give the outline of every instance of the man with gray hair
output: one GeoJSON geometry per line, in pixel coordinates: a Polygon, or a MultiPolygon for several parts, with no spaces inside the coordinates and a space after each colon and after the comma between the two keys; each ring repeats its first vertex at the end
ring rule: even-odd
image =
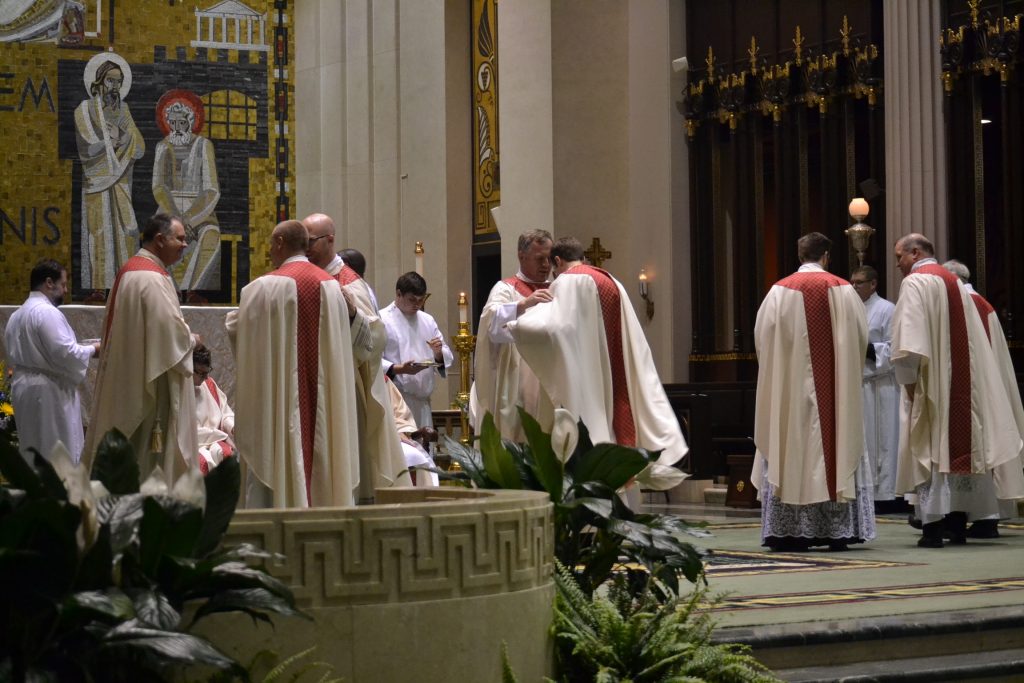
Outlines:
{"type": "MultiPolygon", "coordinates": [[[[1003,330],[998,316],[994,308],[981,294],[977,293],[970,283],[970,271],[966,265],[955,259],[943,263],[944,267],[958,277],[972,298],[981,319],[997,362],[1018,430],[1024,437],[1024,412],[1014,369],[1003,330]]],[[[975,518],[965,535],[970,538],[995,538],[999,537],[998,520],[1015,516],[1016,510],[1012,501],[999,500],[999,514],[975,518]]],[[[1018,462],[1007,465],[1019,468],[1023,465],[1018,462]]]]}
{"type": "Polygon", "coordinates": [[[491,290],[479,320],[473,384],[470,399],[470,418],[475,432],[479,434],[485,414],[491,413],[503,438],[521,441],[525,439],[518,413],[519,405],[534,416],[550,413],[552,409],[534,373],[521,358],[507,324],[515,320],[527,310],[540,303],[551,301],[551,294],[547,291],[551,265],[549,256],[553,240],[549,231],[537,229],[525,232],[518,239],[519,270],[516,274],[495,284],[491,290]]]}
{"type": "Polygon", "coordinates": [[[918,546],[941,549],[946,535],[955,544],[966,543],[968,521],[998,516],[997,498],[1008,500],[1024,497],[1024,474],[1019,465],[1022,441],[995,358],[976,307],[959,279],[936,262],[933,244],[922,234],[911,233],[896,241],[893,253],[904,276],[893,320],[892,356],[898,381],[906,390],[901,402],[901,437],[896,491],[916,495],[916,516],[923,522],[923,534],[918,546]]]}
{"type": "Polygon", "coordinates": [[[180,215],[186,226],[189,245],[181,262],[172,271],[179,289],[219,289],[220,239],[219,223],[214,211],[220,197],[215,155],[212,143],[195,130],[196,114],[189,100],[181,99],[173,102],[164,109],[163,118],[169,133],[156,147],[152,180],[152,190],[160,210],[180,215]]]}

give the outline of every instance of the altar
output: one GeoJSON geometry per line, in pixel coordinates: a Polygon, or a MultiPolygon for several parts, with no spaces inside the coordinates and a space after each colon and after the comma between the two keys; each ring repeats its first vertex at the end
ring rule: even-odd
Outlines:
{"type": "MultiPolygon", "coordinates": [[[[211,350],[213,370],[211,374],[229,397],[229,401],[233,402],[236,376],[234,358],[224,323],[227,313],[236,308],[227,306],[183,306],[182,311],[185,319],[193,333],[199,334],[203,343],[211,350]]],[[[106,310],[104,306],[82,305],[63,305],[59,307],[75,332],[79,341],[100,338],[106,310]]],[[[92,404],[92,395],[98,365],[95,361],[90,364],[87,379],[80,390],[85,422],[92,404]]],[[[0,307],[0,360],[6,361],[6,349],[3,339],[8,319],[19,306],[5,305],[0,307]]]]}

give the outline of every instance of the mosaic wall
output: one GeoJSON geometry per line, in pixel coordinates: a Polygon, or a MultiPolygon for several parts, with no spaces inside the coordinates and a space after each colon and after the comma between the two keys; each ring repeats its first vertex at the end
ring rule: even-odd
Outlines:
{"type": "Polygon", "coordinates": [[[101,300],[120,265],[138,248],[137,229],[158,209],[182,215],[188,224],[189,249],[172,274],[187,301],[232,302],[243,285],[270,268],[266,244],[275,222],[291,216],[294,205],[294,94],[292,10],[287,0],[201,0],[197,2],[136,0],[19,0],[0,4],[0,276],[0,303],[20,303],[26,295],[29,268],[41,258],[55,258],[69,266],[74,300],[101,300]]]}

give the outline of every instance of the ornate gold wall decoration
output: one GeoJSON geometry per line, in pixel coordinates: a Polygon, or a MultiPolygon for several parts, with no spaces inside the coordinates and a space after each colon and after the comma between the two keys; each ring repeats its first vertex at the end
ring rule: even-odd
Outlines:
{"type": "Polygon", "coordinates": [[[496,0],[472,0],[471,25],[472,29],[473,107],[474,164],[473,169],[474,197],[474,235],[484,235],[497,232],[490,209],[500,205],[500,182],[498,108],[498,72],[497,15],[496,0]]]}

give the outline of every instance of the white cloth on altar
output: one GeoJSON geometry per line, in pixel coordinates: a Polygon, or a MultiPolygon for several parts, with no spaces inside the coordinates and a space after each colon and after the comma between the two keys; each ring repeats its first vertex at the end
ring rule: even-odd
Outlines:
{"type": "Polygon", "coordinates": [[[14,370],[11,386],[12,402],[16,415],[20,453],[31,462],[30,449],[35,449],[43,456],[49,458],[54,445],[59,441],[64,443],[73,461],[79,462],[84,444],[84,437],[79,389],[85,379],[89,361],[94,355],[94,346],[78,344],[74,332],[57,306],[41,291],[33,291],[19,309],[13,313],[6,326],[4,338],[9,364],[14,370]]]}
{"type": "Polygon", "coordinates": [[[234,451],[234,443],[232,435],[234,428],[234,412],[228,402],[228,397],[214,380],[212,391],[208,379],[195,388],[198,437],[199,456],[205,460],[211,469],[223,460],[224,454],[221,442],[226,441],[234,451]]]}
{"type": "Polygon", "coordinates": [[[338,282],[310,263],[303,255],[287,259],[281,268],[256,279],[243,288],[238,309],[227,316],[226,327],[234,343],[238,371],[236,388],[236,441],[240,455],[249,466],[250,481],[246,484],[247,506],[268,505],[278,508],[353,505],[359,480],[358,437],[352,354],[339,350],[351,348],[347,307],[338,282]],[[323,276],[318,288],[319,312],[317,335],[318,367],[315,414],[306,417],[313,427],[312,481],[306,482],[299,397],[298,323],[300,302],[295,278],[280,273],[287,265],[304,262],[323,276]]]}
{"type": "MultiPolygon", "coordinates": [[[[562,273],[548,287],[553,301],[536,305],[506,325],[522,358],[533,370],[552,406],[563,406],[583,420],[594,443],[617,443],[613,426],[613,379],[602,309],[595,280],[588,274],[562,273]]],[[[619,293],[620,323],[624,369],[637,446],[661,454],[636,478],[647,489],[666,490],[680,483],[687,475],[674,466],[687,452],[688,448],[655,367],[648,343],[625,290],[619,281],[612,279],[619,293]]],[[[552,416],[539,416],[542,426],[551,427],[552,416]]]]}
{"type": "Polygon", "coordinates": [[[894,368],[891,361],[891,326],[895,305],[874,292],[864,304],[868,327],[868,343],[874,347],[874,360],[867,359],[864,366],[862,384],[865,443],[870,471],[874,482],[874,500],[892,500],[895,496],[896,477],[899,435],[899,386],[896,381],[894,368]]]}
{"type": "Polygon", "coordinates": [[[938,263],[929,257],[915,263],[911,274],[903,280],[893,322],[892,356],[898,383],[915,387],[912,400],[906,391],[901,391],[900,442],[896,491],[917,495],[918,514],[925,523],[936,521],[949,512],[962,511],[971,519],[990,518],[995,496],[1008,500],[1024,497],[1024,474],[1019,467],[1001,467],[1019,461],[1022,442],[995,357],[974,303],[960,281],[956,281],[965,316],[971,383],[971,474],[950,473],[949,434],[949,409],[952,360],[949,301],[944,280],[937,275],[915,272],[924,266],[938,263]],[[993,485],[990,489],[985,478],[991,479],[993,485]]]}
{"type": "MultiPolygon", "coordinates": [[[[534,372],[521,358],[507,325],[517,318],[517,304],[525,298],[511,283],[500,281],[492,287],[482,311],[478,327],[477,345],[474,356],[474,380],[470,394],[469,417],[475,433],[480,434],[484,417],[488,412],[492,414],[496,427],[503,438],[519,442],[525,441],[518,410],[520,406],[529,414],[541,421],[546,430],[551,427],[551,423],[544,424],[545,416],[553,416],[553,409],[534,372]]],[[[521,272],[515,277],[528,282],[521,272]]]]}
{"type": "Polygon", "coordinates": [[[194,338],[181,313],[177,291],[162,262],[148,250],[142,248],[122,269],[109,296],[94,400],[82,462],[89,466],[102,437],[112,428],[120,430],[132,444],[140,464],[140,478],[145,481],[154,465],[159,465],[169,480],[174,481],[189,468],[196,466],[197,434],[194,387],[192,379],[192,353],[194,338]],[[150,448],[159,441],[154,435],[162,432],[163,452],[154,454],[150,448]],[[159,270],[138,269],[132,259],[142,259],[159,270]]]}
{"type": "Polygon", "coordinates": [[[430,398],[435,386],[435,372],[443,378],[446,374],[446,369],[452,365],[454,357],[433,316],[419,310],[413,316],[406,316],[393,302],[379,311],[387,332],[387,341],[383,355],[382,366],[385,374],[392,365],[414,361],[435,361],[435,356],[427,341],[437,337],[442,338],[442,363],[412,375],[397,375],[393,380],[412,412],[418,426],[433,426],[430,398]]]}
{"type": "Polygon", "coordinates": [[[343,290],[351,296],[356,306],[357,312],[350,326],[352,337],[359,436],[360,482],[357,497],[358,503],[371,503],[375,497],[375,489],[411,483],[408,476],[403,446],[394,428],[390,395],[385,383],[382,365],[382,356],[387,340],[387,332],[378,314],[369,285],[349,268],[348,272],[357,279],[340,277],[345,267],[343,260],[336,254],[325,270],[337,279],[343,290]],[[352,279],[346,284],[342,284],[342,279],[352,279]]]}
{"type": "MultiPolygon", "coordinates": [[[[759,366],[755,419],[755,458],[751,482],[760,483],[764,469],[776,495],[787,505],[805,505],[830,501],[825,469],[825,459],[804,297],[801,291],[776,283],[769,291],[759,309],[755,324],[755,342],[759,366]]],[[[867,326],[863,303],[848,282],[829,274],[816,263],[804,263],[796,272],[807,277],[821,276],[828,287],[827,296],[834,348],[835,390],[836,503],[857,499],[857,472],[864,454],[864,434],[860,385],[867,340],[867,326]]],[[[765,491],[759,490],[758,497],[763,500],[765,491]]]]}

